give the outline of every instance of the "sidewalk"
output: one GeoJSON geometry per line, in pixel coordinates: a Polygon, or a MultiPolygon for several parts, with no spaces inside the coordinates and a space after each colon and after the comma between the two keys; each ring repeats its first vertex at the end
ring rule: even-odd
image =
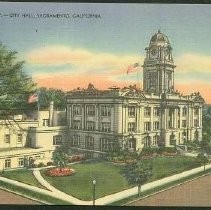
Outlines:
{"type": "MultiPolygon", "coordinates": [[[[172,182],[196,173],[204,170],[204,166],[203,166],[187,171],[168,177],[148,183],[142,186],[142,192],[159,186],[172,182]]],[[[133,195],[136,195],[138,190],[137,187],[132,187],[134,188],[129,189],[116,193],[100,198],[95,200],[96,205],[104,205],[123,199],[133,195]]],[[[35,176],[40,183],[48,189],[54,191],[52,192],[62,193],[66,195],[66,196],[68,195],[58,190],[53,187],[45,180],[43,178],[37,168],[35,171],[34,171],[36,175],[35,176]]],[[[82,201],[71,196],[69,197],[75,198],[70,200],[72,203],[76,204],[76,205],[81,203],[83,205],[90,205],[91,203],[91,201],[87,202],[88,201],[82,201]],[[76,201],[77,203],[74,202],[76,201]]],[[[211,168],[211,163],[210,165],[206,165],[206,169],[207,169],[211,168]]]]}
{"type": "MultiPolygon", "coordinates": [[[[55,188],[46,181],[41,175],[39,169],[35,169],[34,168],[33,173],[35,177],[39,182],[40,183],[48,189],[48,190],[41,189],[37,187],[28,185],[17,181],[8,179],[0,176],[0,180],[18,186],[40,193],[58,198],[65,201],[69,202],[74,205],[92,205],[92,201],[83,201],[65,193],[55,188]]],[[[142,185],[142,192],[169,183],[191,175],[195,174],[204,170],[204,166],[202,166],[188,171],[158,180],[142,185]]],[[[96,199],[95,204],[98,205],[105,205],[128,197],[134,195],[136,195],[138,190],[137,187],[132,187],[134,188],[129,189],[116,193],[102,197],[103,198],[96,199]]],[[[206,169],[210,169],[211,168],[211,164],[207,165],[206,164],[206,169]]]]}

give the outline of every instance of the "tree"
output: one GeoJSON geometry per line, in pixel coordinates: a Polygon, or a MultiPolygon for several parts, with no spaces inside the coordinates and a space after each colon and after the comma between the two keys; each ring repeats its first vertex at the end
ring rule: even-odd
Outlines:
{"type": "Polygon", "coordinates": [[[209,162],[209,160],[207,156],[208,155],[206,155],[203,153],[199,153],[197,157],[197,161],[202,165],[203,165],[209,162]]]}
{"type": "Polygon", "coordinates": [[[65,92],[59,89],[54,89],[52,88],[48,89],[44,87],[43,87],[39,89],[39,102],[40,108],[44,108],[44,109],[48,108],[51,101],[54,101],[54,104],[55,108],[60,109],[64,109],[66,106],[66,97],[65,92]]]}
{"type": "Polygon", "coordinates": [[[5,124],[9,124],[11,117],[15,114],[22,114],[26,110],[30,108],[28,101],[29,95],[36,91],[36,85],[28,75],[24,72],[23,68],[24,62],[17,60],[17,52],[9,50],[4,45],[0,44],[0,115],[1,119],[5,120],[5,124]]]}
{"type": "Polygon", "coordinates": [[[59,168],[60,168],[60,171],[62,171],[62,169],[66,167],[68,160],[68,156],[66,148],[63,146],[59,146],[61,147],[57,147],[53,153],[53,161],[55,165],[59,168]]]}
{"type": "Polygon", "coordinates": [[[138,196],[140,196],[141,192],[141,185],[145,183],[152,175],[152,166],[151,162],[147,162],[139,161],[140,162],[136,162],[128,164],[124,167],[123,172],[125,176],[130,184],[136,184],[138,187],[138,196]]]}
{"type": "Polygon", "coordinates": [[[208,143],[210,143],[211,141],[211,105],[205,105],[203,109],[202,124],[203,124],[202,133],[202,137],[203,141],[206,141],[207,143],[204,143],[207,145],[203,145],[203,146],[207,146],[208,143]]]}

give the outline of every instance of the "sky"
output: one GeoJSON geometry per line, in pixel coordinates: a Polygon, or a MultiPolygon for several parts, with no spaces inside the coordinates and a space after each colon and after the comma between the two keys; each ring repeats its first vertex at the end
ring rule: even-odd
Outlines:
{"type": "Polygon", "coordinates": [[[142,87],[142,71],[126,74],[128,66],[137,62],[142,64],[145,56],[145,49],[149,44],[150,38],[160,29],[162,33],[167,35],[173,49],[173,56],[176,67],[175,72],[175,88],[184,94],[189,94],[193,92],[199,91],[207,103],[211,103],[211,43],[210,39],[211,35],[211,5],[165,4],[138,4],[96,3],[18,3],[0,2],[0,41],[10,49],[18,52],[18,60],[25,60],[24,71],[40,86],[71,90],[78,87],[85,88],[90,83],[94,84],[96,88],[103,89],[113,86],[123,87],[133,84],[140,84],[142,87]],[[94,14],[94,17],[81,16],[84,14],[94,14]],[[54,17],[58,14],[59,18],[54,17]]]}

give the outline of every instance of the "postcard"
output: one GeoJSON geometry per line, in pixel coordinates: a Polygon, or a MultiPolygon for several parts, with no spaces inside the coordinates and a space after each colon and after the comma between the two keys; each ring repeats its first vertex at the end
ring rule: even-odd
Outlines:
{"type": "Polygon", "coordinates": [[[86,205],[135,206],[211,206],[210,189],[211,121],[211,39],[211,5],[167,4],[88,3],[0,2],[0,185],[0,204],[65,205],[86,205]]]}

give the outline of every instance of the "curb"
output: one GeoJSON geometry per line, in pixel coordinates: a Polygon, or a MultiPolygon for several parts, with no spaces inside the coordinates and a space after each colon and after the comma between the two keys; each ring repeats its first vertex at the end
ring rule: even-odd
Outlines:
{"type": "Polygon", "coordinates": [[[146,198],[150,197],[163,192],[179,186],[195,180],[208,175],[211,175],[211,172],[210,172],[206,174],[204,174],[199,176],[185,181],[169,187],[158,191],[151,194],[145,196],[141,198],[138,198],[134,200],[129,202],[122,205],[119,206],[125,206],[129,204],[133,203],[137,201],[142,200],[146,198]]]}

